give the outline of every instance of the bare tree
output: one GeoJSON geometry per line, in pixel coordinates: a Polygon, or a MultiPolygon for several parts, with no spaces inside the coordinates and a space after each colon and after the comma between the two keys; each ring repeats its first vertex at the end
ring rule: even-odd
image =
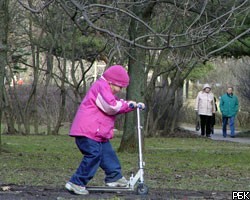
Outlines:
{"type": "MultiPolygon", "coordinates": [[[[65,115],[66,97],[75,104],[72,107],[77,108],[82,97],[86,93],[87,81],[86,73],[91,69],[94,62],[103,50],[106,45],[100,40],[94,40],[92,35],[82,36],[74,26],[71,20],[63,18],[60,11],[56,16],[57,12],[52,7],[41,14],[34,15],[30,12],[28,16],[23,11],[19,4],[15,5],[16,1],[11,1],[11,6],[13,13],[13,17],[11,21],[11,33],[9,53],[8,68],[9,73],[5,76],[9,83],[13,81],[15,67],[24,66],[32,70],[32,78],[31,87],[25,84],[26,90],[16,86],[15,81],[13,87],[5,87],[5,122],[7,123],[8,133],[12,134],[17,133],[15,126],[17,122],[19,133],[30,134],[32,125],[35,133],[39,133],[38,127],[46,120],[47,130],[47,134],[53,133],[58,134],[60,126],[62,128],[62,120],[66,119],[65,115]],[[58,93],[47,93],[48,87],[61,90],[61,99],[55,98],[53,100],[58,102],[55,108],[50,105],[52,101],[48,99],[48,95],[58,95],[58,93]],[[62,65],[60,60],[65,60],[66,63],[72,62],[72,67],[67,69],[62,65]],[[90,64],[82,63],[82,59],[90,61],[90,64]],[[55,60],[56,57],[59,64],[54,66],[55,60]],[[21,94],[21,89],[25,90],[25,94],[21,94]],[[73,89],[75,97],[69,91],[73,89]],[[46,60],[42,58],[46,53],[46,60]],[[42,116],[44,112],[47,117],[42,116]],[[18,12],[14,11],[19,8],[18,12]],[[54,110],[58,107],[58,111],[54,110]],[[70,30],[76,30],[71,32],[70,30]],[[70,70],[70,76],[68,75],[70,70]]],[[[35,8],[34,1],[29,1],[26,6],[35,8]]],[[[50,4],[46,4],[45,9],[50,4]]],[[[69,109],[73,113],[73,108],[69,109]]]]}
{"type": "MultiPolygon", "coordinates": [[[[154,110],[151,106],[155,106],[159,112],[153,119],[153,128],[150,134],[159,129],[160,123],[165,132],[173,131],[178,117],[178,110],[181,106],[181,101],[179,101],[184,79],[196,65],[196,63],[208,60],[213,56],[218,54],[224,49],[236,41],[240,42],[243,45],[247,45],[240,39],[249,33],[250,28],[239,29],[245,22],[250,6],[250,2],[247,0],[240,1],[236,0],[222,1],[194,0],[166,0],[144,1],[95,1],[95,2],[75,0],[47,1],[42,5],[27,6],[26,1],[18,0],[24,7],[34,13],[39,13],[53,4],[60,6],[70,18],[83,35],[91,33],[95,33],[96,37],[102,37],[107,43],[105,53],[109,63],[116,62],[123,64],[128,64],[131,80],[131,86],[128,90],[128,98],[142,101],[144,97],[150,104],[150,115],[146,116],[151,118],[154,110]],[[149,91],[155,90],[155,92],[147,92],[146,85],[146,80],[149,72],[153,72],[153,78],[151,83],[149,83],[149,91]],[[163,79],[161,88],[155,89],[158,77],[163,79]],[[162,101],[154,101],[159,96],[162,101]],[[154,94],[148,97],[144,94],[154,94]],[[170,111],[176,111],[173,115],[170,111]],[[160,54],[164,54],[162,59],[160,54]],[[153,59],[152,54],[156,55],[153,59]]],[[[121,149],[125,149],[124,143],[133,148],[132,137],[133,125],[130,124],[134,121],[132,114],[126,121],[125,135],[122,142],[121,149]],[[127,140],[131,142],[123,142],[127,140]]],[[[146,121],[151,121],[147,117],[146,121]]]]}
{"type": "MultiPolygon", "coordinates": [[[[61,4],[81,30],[85,28],[90,28],[107,35],[120,41],[118,46],[119,50],[129,57],[130,60],[134,59],[137,66],[134,66],[128,61],[130,76],[135,76],[131,72],[135,67],[138,72],[140,68],[151,68],[145,61],[147,60],[142,56],[144,50],[156,51],[158,50],[166,52],[166,59],[170,60],[170,67],[175,66],[172,71],[164,75],[166,84],[170,78],[170,83],[164,85],[162,101],[158,101],[155,105],[159,107],[159,115],[157,115],[162,122],[165,132],[172,132],[177,125],[176,120],[178,117],[178,111],[181,106],[181,96],[175,97],[180,92],[185,78],[195,66],[195,63],[202,62],[225,48],[233,42],[248,33],[249,29],[244,30],[239,34],[234,34],[233,31],[242,21],[235,23],[235,16],[243,15],[247,15],[248,1],[221,1],[217,2],[201,1],[162,1],[128,2],[124,3],[115,2],[106,4],[102,2],[91,4],[87,2],[72,0],[61,4]],[[104,22],[110,20],[109,16],[115,16],[113,21],[127,21],[130,28],[120,27],[119,33],[115,27],[110,28],[109,23],[104,22]],[[229,42],[218,44],[222,37],[221,34],[226,32],[231,37],[229,42]],[[132,21],[136,21],[136,29],[131,28],[132,21]],[[126,29],[130,30],[128,35],[124,34],[126,29]],[[177,54],[177,49],[184,49],[177,54]],[[140,28],[144,32],[137,32],[140,28]],[[147,14],[149,19],[143,17],[147,14]],[[135,53],[140,50],[142,53],[135,53]],[[135,35],[130,38],[129,35],[135,35]],[[172,49],[176,49],[175,53],[172,49]]],[[[137,99],[138,89],[132,89],[133,84],[141,86],[141,82],[138,83],[139,78],[146,75],[141,71],[139,75],[132,79],[131,86],[128,90],[128,94],[133,94],[129,97],[137,99]]],[[[128,121],[126,128],[131,130],[125,134],[122,144],[133,146],[133,143],[126,141],[126,138],[130,138],[134,126],[128,121]]],[[[160,128],[160,124],[156,119],[151,134],[160,128]]],[[[153,67],[154,71],[158,67],[153,67]]],[[[162,65],[160,62],[158,66],[162,65]]]]}

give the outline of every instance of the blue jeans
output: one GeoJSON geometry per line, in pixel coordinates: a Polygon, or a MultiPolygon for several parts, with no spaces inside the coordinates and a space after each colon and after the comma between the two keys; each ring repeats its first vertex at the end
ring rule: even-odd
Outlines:
{"type": "Polygon", "coordinates": [[[227,130],[228,118],[229,120],[229,124],[231,132],[231,136],[235,136],[235,129],[234,124],[235,118],[234,116],[230,117],[224,117],[223,115],[222,119],[223,125],[222,129],[223,133],[223,137],[226,137],[227,135],[227,130]]]}
{"type": "Polygon", "coordinates": [[[120,163],[117,157],[115,152],[112,147],[109,141],[107,142],[97,142],[91,139],[84,137],[76,137],[75,140],[78,147],[84,156],[78,168],[69,181],[77,185],[84,186],[86,186],[89,181],[93,178],[99,166],[104,170],[105,174],[105,181],[106,183],[113,182],[117,181],[118,179],[122,178],[121,167],[120,163]]]}

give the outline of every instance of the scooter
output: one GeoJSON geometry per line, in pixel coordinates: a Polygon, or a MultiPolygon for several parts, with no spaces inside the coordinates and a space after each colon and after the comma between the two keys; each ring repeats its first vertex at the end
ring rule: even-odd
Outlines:
{"type": "MultiPolygon", "coordinates": [[[[144,180],[144,170],[145,162],[143,161],[142,148],[142,138],[141,131],[142,127],[140,124],[140,112],[142,109],[142,108],[141,104],[137,104],[137,109],[136,107],[137,113],[137,123],[138,143],[139,153],[138,160],[139,168],[136,174],[135,175],[132,173],[128,182],[128,183],[127,187],[116,187],[96,186],[87,186],[86,190],[87,189],[89,191],[103,191],[116,192],[131,191],[135,191],[135,188],[138,195],[144,195],[148,194],[148,187],[145,185],[144,180]],[[137,188],[136,186],[137,184],[137,188]]],[[[130,105],[130,107],[133,107],[133,105],[130,105]]]]}

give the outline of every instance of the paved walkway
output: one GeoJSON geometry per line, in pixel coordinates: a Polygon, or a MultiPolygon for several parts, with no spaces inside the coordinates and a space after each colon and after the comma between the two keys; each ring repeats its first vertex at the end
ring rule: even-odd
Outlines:
{"type": "MultiPolygon", "coordinates": [[[[234,142],[242,143],[246,144],[250,144],[250,138],[241,138],[243,137],[238,138],[237,135],[238,131],[236,131],[236,136],[235,138],[231,138],[229,134],[228,137],[224,138],[222,135],[222,130],[220,129],[214,129],[214,134],[211,135],[211,139],[214,140],[220,140],[234,142]]],[[[184,129],[192,131],[198,135],[200,135],[200,131],[196,131],[195,128],[196,127],[186,126],[188,125],[183,125],[182,128],[184,128],[184,129]]],[[[230,133],[230,130],[227,131],[230,133]]]]}

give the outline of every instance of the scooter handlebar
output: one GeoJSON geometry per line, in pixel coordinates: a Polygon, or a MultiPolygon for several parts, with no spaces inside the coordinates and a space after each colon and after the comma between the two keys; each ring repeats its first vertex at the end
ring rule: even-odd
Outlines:
{"type": "MultiPolygon", "coordinates": [[[[143,108],[142,104],[138,103],[137,102],[136,107],[138,107],[140,109],[146,109],[144,108],[143,108]]],[[[130,108],[134,108],[134,104],[132,103],[130,103],[129,106],[130,108]]]]}

